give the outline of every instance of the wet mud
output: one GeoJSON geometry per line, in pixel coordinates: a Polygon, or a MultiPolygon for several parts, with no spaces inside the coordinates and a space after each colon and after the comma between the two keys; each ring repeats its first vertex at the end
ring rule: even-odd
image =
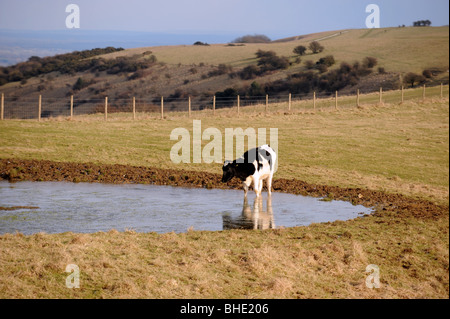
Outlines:
{"type": "MultiPolygon", "coordinates": [[[[154,168],[148,167],[139,167],[124,165],[115,165],[84,163],[56,162],[43,160],[0,159],[0,179],[7,180],[11,182],[26,181],[58,181],[81,182],[95,182],[119,184],[124,183],[140,183],[158,185],[230,189],[242,189],[241,182],[235,178],[227,183],[221,183],[221,175],[205,172],[154,168]]],[[[401,194],[394,194],[361,188],[347,188],[334,186],[310,184],[299,180],[292,179],[274,178],[273,185],[274,192],[283,192],[307,196],[322,197],[326,200],[346,200],[358,205],[375,208],[374,216],[390,214],[394,217],[439,218],[449,214],[449,205],[440,205],[424,199],[407,197],[401,194]]]]}

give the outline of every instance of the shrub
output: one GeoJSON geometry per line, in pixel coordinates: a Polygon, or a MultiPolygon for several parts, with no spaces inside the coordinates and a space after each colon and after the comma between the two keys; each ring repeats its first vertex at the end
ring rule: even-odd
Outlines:
{"type": "Polygon", "coordinates": [[[130,76],[127,78],[130,80],[139,79],[144,77],[148,75],[148,73],[142,69],[139,69],[130,76]]]}
{"type": "Polygon", "coordinates": [[[368,69],[368,68],[362,65],[361,64],[361,63],[357,61],[357,62],[354,63],[352,67],[353,72],[359,77],[360,76],[366,76],[372,73],[372,69],[368,69]]]}
{"type": "Polygon", "coordinates": [[[276,53],[273,51],[266,51],[259,49],[255,54],[258,59],[264,58],[268,58],[276,56],[276,53]]]}
{"type": "Polygon", "coordinates": [[[304,55],[306,51],[307,48],[305,46],[301,45],[298,46],[293,49],[293,51],[294,53],[300,55],[304,55]]]}
{"type": "Polygon", "coordinates": [[[315,67],[315,63],[311,60],[307,60],[306,62],[305,60],[305,67],[309,70],[313,69],[315,67]]]}
{"type": "Polygon", "coordinates": [[[425,78],[431,78],[433,75],[431,70],[427,69],[423,71],[422,74],[425,78]]]}
{"type": "Polygon", "coordinates": [[[210,77],[213,76],[217,76],[229,73],[232,71],[232,67],[229,65],[223,64],[219,64],[217,69],[209,72],[208,74],[210,77]]]}
{"type": "Polygon", "coordinates": [[[314,54],[322,52],[324,49],[324,48],[319,42],[315,41],[314,41],[309,44],[309,48],[313,53],[314,54]]]}
{"type": "Polygon", "coordinates": [[[238,93],[238,91],[236,89],[232,88],[228,88],[223,91],[217,92],[215,94],[216,98],[222,98],[237,97],[238,93]]]}
{"type": "Polygon", "coordinates": [[[279,58],[274,51],[264,51],[260,50],[255,54],[259,58],[258,62],[258,66],[260,66],[262,74],[268,71],[269,71],[281,69],[285,69],[289,67],[289,59],[283,56],[279,58]]]}
{"type": "Polygon", "coordinates": [[[197,41],[192,45],[203,46],[209,46],[209,44],[208,43],[200,42],[202,41],[197,41]]]}
{"type": "Polygon", "coordinates": [[[157,60],[156,56],[152,54],[153,55],[150,55],[147,59],[148,62],[151,63],[156,63],[157,61],[157,60]]]}
{"type": "Polygon", "coordinates": [[[241,70],[239,73],[240,78],[244,80],[253,79],[259,75],[260,74],[260,70],[257,66],[253,65],[250,65],[241,70]]]}
{"type": "Polygon", "coordinates": [[[333,55],[328,55],[328,56],[321,58],[315,63],[318,64],[323,64],[329,67],[335,64],[335,60],[333,55]]]}
{"type": "Polygon", "coordinates": [[[339,71],[341,73],[350,73],[353,69],[351,65],[346,62],[342,62],[340,66],[339,71]]]}
{"type": "Polygon", "coordinates": [[[371,69],[372,68],[377,65],[377,58],[373,57],[365,57],[363,60],[363,67],[371,69]]]}
{"type": "Polygon", "coordinates": [[[230,74],[232,76],[239,75],[240,78],[244,80],[253,79],[258,76],[262,75],[267,72],[281,69],[285,69],[289,67],[290,63],[288,58],[283,56],[279,57],[274,51],[267,51],[259,50],[255,53],[258,59],[257,66],[253,65],[248,66],[236,73],[230,74]]]}
{"type": "Polygon", "coordinates": [[[324,73],[328,71],[328,69],[327,65],[323,64],[319,64],[317,65],[316,66],[317,70],[321,73],[324,73]]]}
{"type": "Polygon", "coordinates": [[[231,106],[234,104],[235,100],[234,98],[239,94],[237,90],[233,88],[228,88],[223,91],[217,92],[215,94],[216,98],[221,99],[223,99],[220,103],[215,105],[217,108],[231,106]]]}
{"type": "Polygon", "coordinates": [[[415,84],[419,84],[425,81],[425,77],[421,75],[413,73],[414,72],[408,72],[404,77],[404,83],[409,84],[412,86],[410,87],[414,87],[415,84]]]}
{"type": "Polygon", "coordinates": [[[248,95],[251,96],[260,96],[265,95],[264,89],[261,86],[258,82],[254,81],[255,82],[252,82],[248,91],[248,95]]]}
{"type": "Polygon", "coordinates": [[[43,74],[47,74],[56,71],[63,73],[73,74],[76,72],[88,70],[94,66],[93,61],[98,59],[87,59],[98,55],[123,50],[123,48],[118,48],[108,47],[103,49],[96,49],[80,51],[75,51],[71,53],[62,54],[49,57],[42,58],[35,56],[30,57],[28,61],[4,68],[3,73],[8,74],[8,77],[2,76],[1,78],[9,82],[14,81],[18,81],[43,74]]]}
{"type": "Polygon", "coordinates": [[[78,91],[89,86],[90,85],[94,83],[94,80],[88,81],[80,77],[79,77],[75,83],[73,87],[74,92],[75,91],[78,91]]]}
{"type": "Polygon", "coordinates": [[[289,84],[289,91],[294,94],[305,93],[309,93],[315,85],[316,79],[317,81],[317,76],[311,71],[307,71],[309,72],[304,72],[298,73],[293,75],[291,80],[289,84]]]}

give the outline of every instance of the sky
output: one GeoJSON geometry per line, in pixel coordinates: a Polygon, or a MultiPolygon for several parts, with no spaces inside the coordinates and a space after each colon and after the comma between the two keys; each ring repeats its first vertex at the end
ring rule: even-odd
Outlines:
{"type": "Polygon", "coordinates": [[[312,1],[286,0],[161,0],[0,0],[0,29],[21,30],[66,30],[70,32],[77,30],[112,30],[186,34],[212,34],[225,35],[264,34],[274,39],[317,32],[354,28],[366,28],[366,5],[375,4],[380,8],[380,27],[394,27],[404,24],[409,27],[416,20],[431,20],[433,26],[449,25],[449,0],[316,0],[312,1]],[[80,10],[80,29],[70,29],[66,28],[66,7],[70,4],[77,4],[80,10]]]}

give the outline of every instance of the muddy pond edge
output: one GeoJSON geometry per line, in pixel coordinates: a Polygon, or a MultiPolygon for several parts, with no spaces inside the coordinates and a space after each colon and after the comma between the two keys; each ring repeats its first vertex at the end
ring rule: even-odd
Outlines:
{"type": "MultiPolygon", "coordinates": [[[[0,159],[0,180],[6,180],[10,182],[29,181],[97,182],[115,184],[128,184],[137,183],[157,185],[205,188],[234,189],[241,189],[241,182],[235,179],[225,184],[220,181],[221,175],[205,172],[155,168],[149,167],[114,164],[77,163],[69,162],[57,162],[45,160],[21,159],[0,159]]],[[[376,216],[382,214],[394,214],[398,217],[430,218],[435,219],[448,215],[449,206],[445,204],[438,204],[422,198],[411,198],[401,194],[394,194],[362,188],[349,188],[334,186],[311,184],[300,180],[279,178],[275,177],[273,183],[274,192],[282,192],[306,196],[321,197],[330,200],[342,200],[350,202],[355,205],[362,205],[366,207],[373,207],[375,211],[372,215],[376,216]]]]}

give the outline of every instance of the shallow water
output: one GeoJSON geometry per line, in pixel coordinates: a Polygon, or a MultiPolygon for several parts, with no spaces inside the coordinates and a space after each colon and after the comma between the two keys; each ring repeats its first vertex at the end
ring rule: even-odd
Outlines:
{"type": "Polygon", "coordinates": [[[348,202],[340,201],[325,202],[317,198],[281,193],[273,193],[270,199],[264,191],[261,200],[257,200],[253,192],[249,192],[248,201],[244,201],[243,190],[205,189],[133,184],[118,185],[94,183],[44,182],[23,182],[11,183],[3,181],[0,184],[0,206],[13,209],[0,211],[0,233],[12,233],[16,231],[26,234],[41,232],[51,233],[72,232],[88,233],[115,229],[121,231],[129,229],[139,232],[184,232],[190,229],[215,231],[234,228],[264,229],[269,228],[300,226],[321,222],[352,219],[361,214],[371,214],[371,209],[361,206],[355,206],[348,202]]]}

